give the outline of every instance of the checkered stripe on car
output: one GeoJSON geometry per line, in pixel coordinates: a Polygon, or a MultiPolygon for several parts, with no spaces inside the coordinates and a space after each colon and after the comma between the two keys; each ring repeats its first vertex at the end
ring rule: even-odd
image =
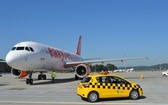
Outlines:
{"type": "Polygon", "coordinates": [[[121,84],[117,83],[119,84],[115,83],[89,83],[89,88],[93,88],[104,89],[116,89],[127,90],[138,89],[140,88],[136,85],[132,86],[131,84],[121,84]]]}

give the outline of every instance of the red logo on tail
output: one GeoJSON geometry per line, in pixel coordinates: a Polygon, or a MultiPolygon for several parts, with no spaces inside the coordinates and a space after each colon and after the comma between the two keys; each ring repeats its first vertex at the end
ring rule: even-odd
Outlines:
{"type": "Polygon", "coordinates": [[[81,48],[82,36],[80,36],[78,42],[78,44],[76,54],[80,56],[81,54],[81,48]]]}

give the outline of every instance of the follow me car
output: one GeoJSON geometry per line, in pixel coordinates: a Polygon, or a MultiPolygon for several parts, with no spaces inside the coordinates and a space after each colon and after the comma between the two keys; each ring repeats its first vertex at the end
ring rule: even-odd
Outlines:
{"type": "Polygon", "coordinates": [[[82,99],[86,99],[90,102],[95,102],[100,100],[98,99],[109,98],[115,98],[124,97],[128,97],[134,100],[138,99],[139,97],[143,95],[143,91],[141,87],[137,84],[121,77],[116,75],[110,74],[105,75],[103,74],[96,74],[94,75],[90,75],[84,78],[78,85],[77,89],[77,93],[82,99]]]}

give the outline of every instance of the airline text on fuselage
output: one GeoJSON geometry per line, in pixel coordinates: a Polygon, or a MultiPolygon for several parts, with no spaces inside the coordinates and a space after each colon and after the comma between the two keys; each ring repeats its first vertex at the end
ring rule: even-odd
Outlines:
{"type": "Polygon", "coordinates": [[[77,56],[72,54],[59,50],[53,48],[49,48],[48,46],[48,50],[49,52],[51,57],[53,57],[61,59],[62,61],[67,60],[74,61],[78,61],[81,59],[77,56]]]}

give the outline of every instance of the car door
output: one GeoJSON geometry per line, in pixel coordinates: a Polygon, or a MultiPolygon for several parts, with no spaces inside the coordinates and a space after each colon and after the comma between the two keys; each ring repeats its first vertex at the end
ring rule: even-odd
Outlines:
{"type": "Polygon", "coordinates": [[[98,84],[97,85],[97,89],[101,98],[110,98],[111,96],[111,82],[109,81],[109,77],[107,76],[99,76],[101,77],[97,77],[98,84]]]}
{"type": "Polygon", "coordinates": [[[112,96],[115,97],[125,97],[129,96],[129,95],[131,84],[127,81],[119,77],[115,76],[113,76],[112,78],[111,76],[112,82],[112,88],[113,86],[112,91],[112,96]]]}

